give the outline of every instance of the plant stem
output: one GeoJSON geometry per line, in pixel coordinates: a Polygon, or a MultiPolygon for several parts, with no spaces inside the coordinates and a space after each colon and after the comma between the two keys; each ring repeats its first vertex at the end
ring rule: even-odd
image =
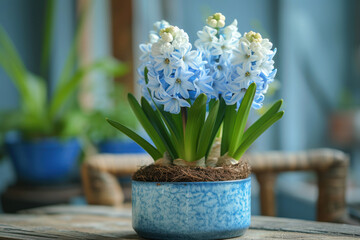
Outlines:
{"type": "MultiPolygon", "coordinates": [[[[187,124],[187,108],[185,107],[181,107],[182,122],[183,128],[183,133],[185,137],[186,122],[187,124]]],[[[184,140],[185,138],[184,136],[184,140]]]]}

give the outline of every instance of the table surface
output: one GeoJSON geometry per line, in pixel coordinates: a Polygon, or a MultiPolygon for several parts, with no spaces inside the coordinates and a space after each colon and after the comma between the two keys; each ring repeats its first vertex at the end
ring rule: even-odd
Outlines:
{"type": "MultiPolygon", "coordinates": [[[[45,207],[23,211],[19,214],[0,214],[0,239],[130,239],[140,239],[131,227],[131,211],[130,207],[116,208],[101,206],[79,206],[60,205],[56,206],[45,207]]],[[[349,239],[360,238],[360,227],[342,224],[324,223],[292,219],[257,216],[253,216],[250,228],[241,239],[323,239],[349,239]]]]}

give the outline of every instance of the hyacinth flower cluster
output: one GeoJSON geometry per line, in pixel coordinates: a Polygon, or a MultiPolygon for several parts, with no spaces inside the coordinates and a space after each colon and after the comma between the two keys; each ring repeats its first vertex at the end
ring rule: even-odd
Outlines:
{"type": "Polygon", "coordinates": [[[165,20],[154,24],[155,31],[150,32],[150,43],[139,45],[143,54],[140,58],[142,63],[138,70],[141,77],[139,82],[142,88],[143,95],[148,101],[152,102],[152,98],[157,105],[163,105],[165,111],[176,114],[180,112],[181,107],[190,107],[190,103],[186,99],[194,100],[201,93],[210,93],[212,89],[210,81],[212,80],[207,74],[201,52],[197,50],[193,50],[187,33],[175,26],[170,26],[165,20]],[[147,80],[145,80],[145,67],[147,72],[147,80]]]}
{"type": "Polygon", "coordinates": [[[154,30],[149,33],[149,43],[139,45],[142,53],[140,66],[138,70],[140,77],[139,83],[141,87],[143,96],[139,104],[133,95],[129,94],[129,103],[141,124],[154,144],[149,143],[133,131],[122,124],[108,119],[109,123],[130,137],[147,151],[157,163],[165,165],[170,164],[192,166],[220,166],[236,163],[256,139],[267,129],[282,117],[284,112],[280,110],[282,100],[278,101],[262,116],[245,131],[245,127],[251,107],[256,109],[261,108],[268,87],[276,75],[273,58],[277,50],[272,50],[272,43],[267,39],[263,39],[259,33],[249,32],[242,36],[238,31],[236,19],[226,27],[225,18],[221,13],[217,13],[207,18],[207,24],[199,32],[193,48],[185,31],[164,21],[154,23],[154,30]]]}
{"type": "Polygon", "coordinates": [[[225,17],[219,13],[217,13],[207,19],[208,26],[204,26],[202,30],[198,32],[198,38],[195,42],[195,46],[202,52],[203,58],[206,62],[206,66],[212,79],[213,94],[215,98],[223,97],[227,105],[232,105],[236,103],[240,103],[247,89],[251,83],[256,83],[257,87],[253,103],[253,108],[258,109],[262,107],[263,100],[269,84],[273,81],[276,74],[273,58],[277,50],[271,50],[273,44],[267,39],[263,39],[260,34],[250,31],[242,36],[238,31],[236,19],[229,25],[225,27],[225,17]]]}

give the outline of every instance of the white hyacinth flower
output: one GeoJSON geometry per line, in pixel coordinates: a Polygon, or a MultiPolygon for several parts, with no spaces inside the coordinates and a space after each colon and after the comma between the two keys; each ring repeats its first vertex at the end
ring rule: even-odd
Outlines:
{"type": "Polygon", "coordinates": [[[140,57],[140,61],[145,62],[146,62],[150,61],[151,45],[150,43],[146,44],[140,44],[139,47],[142,53],[142,55],[140,57]]]}
{"type": "Polygon", "coordinates": [[[269,39],[266,38],[262,40],[261,45],[262,49],[262,53],[265,55],[270,55],[274,52],[270,49],[274,46],[273,45],[269,40],[269,39]]]}
{"type": "Polygon", "coordinates": [[[274,68],[274,61],[272,60],[268,61],[263,61],[261,62],[256,66],[258,70],[262,72],[267,76],[271,73],[274,68]]]}
{"type": "Polygon", "coordinates": [[[208,49],[218,42],[218,38],[216,37],[217,31],[216,29],[211,28],[207,26],[205,26],[202,31],[198,31],[196,35],[200,38],[195,41],[195,46],[200,49],[208,49]]]}
{"type": "Polygon", "coordinates": [[[236,65],[239,64],[243,64],[247,65],[253,62],[260,60],[260,57],[255,53],[257,52],[252,52],[251,48],[250,47],[245,41],[239,43],[239,48],[233,51],[232,64],[236,65]]]}
{"type": "Polygon", "coordinates": [[[189,44],[189,37],[187,33],[184,30],[180,29],[181,30],[177,31],[174,39],[172,43],[173,47],[176,49],[184,48],[188,48],[189,44]]]}
{"type": "Polygon", "coordinates": [[[234,38],[238,39],[242,36],[241,35],[238,31],[237,25],[238,23],[236,19],[231,23],[231,24],[224,28],[224,34],[226,39],[229,39],[234,38]]]}
{"type": "Polygon", "coordinates": [[[163,54],[170,54],[175,50],[177,50],[181,48],[188,48],[190,44],[188,34],[183,31],[183,30],[178,28],[178,27],[173,26],[169,26],[169,27],[161,29],[159,34],[160,38],[154,44],[153,42],[152,50],[152,54],[153,56],[157,56],[163,54]]]}
{"type": "Polygon", "coordinates": [[[174,76],[165,77],[165,81],[170,85],[166,91],[173,96],[180,94],[184,99],[188,99],[189,97],[189,90],[195,90],[193,83],[189,81],[189,78],[193,76],[195,74],[192,72],[188,71],[184,71],[180,68],[178,69],[177,69],[174,75],[174,76]]]}
{"type": "Polygon", "coordinates": [[[173,52],[174,51],[174,47],[171,44],[171,43],[166,42],[161,39],[160,38],[157,42],[152,45],[151,52],[152,55],[155,56],[163,54],[169,54],[173,52]]]}
{"type": "Polygon", "coordinates": [[[249,84],[249,82],[253,82],[257,83],[262,80],[261,79],[259,75],[261,71],[252,69],[251,64],[247,64],[249,65],[245,65],[241,68],[242,67],[236,67],[236,72],[238,75],[239,76],[232,81],[236,84],[234,84],[231,86],[232,90],[239,91],[244,88],[248,88],[247,87],[249,84]]]}
{"type": "Polygon", "coordinates": [[[157,34],[151,33],[149,35],[149,43],[153,44],[154,43],[158,41],[159,40],[159,36],[157,34]]]}
{"type": "Polygon", "coordinates": [[[159,21],[158,21],[153,24],[154,30],[157,34],[159,34],[160,30],[166,28],[170,26],[170,25],[167,21],[163,20],[159,21]]]}
{"type": "Polygon", "coordinates": [[[211,52],[212,55],[220,55],[225,53],[228,54],[232,53],[233,49],[235,49],[238,41],[235,39],[230,38],[230,39],[225,38],[222,36],[220,36],[219,40],[216,45],[215,43],[213,46],[214,48],[211,52]]]}
{"type": "Polygon", "coordinates": [[[148,82],[146,86],[150,91],[152,96],[153,96],[156,98],[161,98],[162,95],[165,94],[165,91],[162,86],[159,79],[159,76],[154,73],[153,71],[149,71],[148,74],[148,82]]]}

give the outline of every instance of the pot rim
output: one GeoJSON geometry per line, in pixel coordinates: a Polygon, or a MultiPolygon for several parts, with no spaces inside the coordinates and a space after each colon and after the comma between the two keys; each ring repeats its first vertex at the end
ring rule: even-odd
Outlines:
{"type": "Polygon", "coordinates": [[[207,185],[214,184],[222,184],[235,183],[246,182],[251,180],[251,176],[248,177],[244,179],[235,180],[223,181],[215,181],[197,182],[149,182],[132,180],[133,183],[146,184],[152,184],[169,185],[188,185],[205,184],[209,184],[207,185]]]}

